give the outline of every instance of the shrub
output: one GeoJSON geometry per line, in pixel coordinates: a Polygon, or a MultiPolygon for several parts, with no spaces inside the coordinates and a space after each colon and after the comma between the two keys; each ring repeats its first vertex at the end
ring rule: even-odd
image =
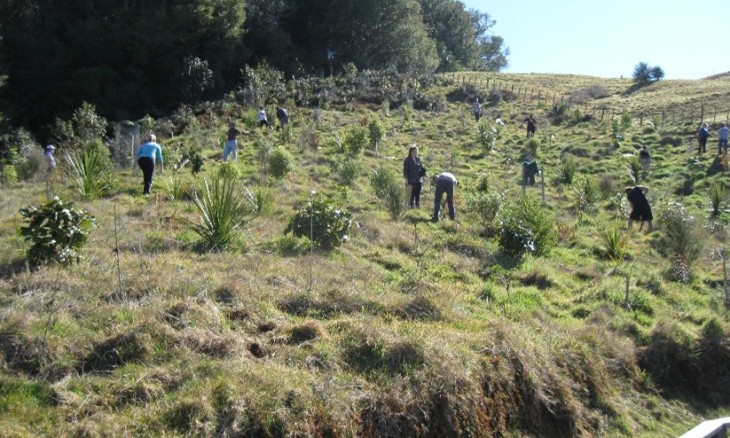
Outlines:
{"type": "Polygon", "coordinates": [[[567,115],[568,107],[565,103],[556,103],[552,108],[548,115],[548,117],[552,120],[553,124],[557,125],[562,123],[565,119],[567,115]]]}
{"type": "Polygon", "coordinates": [[[350,213],[334,206],[332,200],[319,195],[314,195],[310,200],[291,220],[284,233],[291,233],[297,237],[307,237],[317,246],[326,249],[332,249],[339,246],[349,239],[348,235],[352,222],[352,217],[350,213]]]}
{"type": "Polygon", "coordinates": [[[360,165],[355,161],[351,159],[345,159],[343,160],[336,160],[332,162],[332,166],[333,170],[337,173],[343,185],[347,186],[351,186],[355,181],[359,175],[360,171],[360,165]]]}
{"type": "Polygon", "coordinates": [[[293,158],[287,149],[282,146],[280,146],[273,151],[269,157],[268,161],[271,174],[275,179],[283,179],[288,173],[292,171],[294,167],[293,162],[293,158]]]}
{"type": "Polygon", "coordinates": [[[528,153],[531,157],[536,158],[539,145],[539,141],[535,138],[533,137],[528,140],[526,147],[528,153]]]}
{"type": "Polygon", "coordinates": [[[687,270],[692,262],[698,258],[703,248],[701,230],[692,216],[688,214],[682,205],[676,202],[672,202],[662,209],[659,215],[658,221],[664,234],[660,240],[660,245],[668,257],[673,260],[673,265],[678,264],[683,265],[687,270]]]}
{"type": "Polygon", "coordinates": [[[487,154],[489,152],[493,149],[497,138],[498,133],[496,127],[491,127],[485,122],[480,122],[477,128],[477,142],[487,154]]]}
{"type": "Polygon", "coordinates": [[[484,227],[489,230],[492,226],[499,212],[503,202],[504,197],[501,193],[491,192],[493,193],[477,192],[467,198],[467,205],[470,210],[477,214],[484,227]]]}
{"type": "Polygon", "coordinates": [[[548,254],[555,244],[556,238],[554,222],[545,209],[541,207],[538,201],[528,196],[524,196],[501,211],[500,220],[499,244],[504,253],[518,260],[527,252],[540,256],[548,254]]]}
{"type": "Polygon", "coordinates": [[[235,181],[241,177],[241,171],[235,161],[226,161],[221,164],[218,170],[218,178],[228,180],[235,181]]]}
{"type": "Polygon", "coordinates": [[[114,186],[112,178],[112,163],[106,148],[101,142],[90,142],[80,151],[65,155],[68,165],[67,170],[67,174],[73,184],[80,195],[87,199],[91,199],[109,194],[114,186]]]}
{"type": "Polygon", "coordinates": [[[241,191],[237,190],[233,179],[223,178],[218,178],[213,180],[211,185],[204,179],[204,191],[201,198],[197,192],[193,196],[194,203],[199,214],[198,223],[188,220],[184,220],[201,239],[201,245],[206,249],[225,249],[233,241],[236,231],[243,224],[246,211],[246,199],[241,191]]]}
{"type": "Polygon", "coordinates": [[[17,160],[15,167],[18,179],[26,181],[31,179],[43,168],[46,161],[39,148],[35,147],[24,154],[21,159],[17,160]]]}
{"type": "Polygon", "coordinates": [[[368,127],[370,144],[370,148],[377,151],[380,143],[384,140],[385,136],[385,129],[380,121],[376,119],[374,119],[369,122],[368,127]]]}
{"type": "Polygon", "coordinates": [[[361,126],[353,126],[347,133],[344,140],[344,144],[347,151],[351,156],[357,156],[367,147],[370,142],[368,130],[361,126]]]}
{"type": "Polygon", "coordinates": [[[87,211],[75,208],[73,202],[65,203],[56,197],[49,202],[38,207],[32,206],[20,210],[21,216],[28,221],[27,225],[20,228],[17,233],[24,239],[32,244],[27,254],[29,262],[35,266],[51,262],[56,262],[64,265],[77,262],[79,258],[78,252],[86,243],[90,229],[95,225],[95,219],[88,215],[87,211]]]}
{"type": "Polygon", "coordinates": [[[379,167],[370,173],[369,178],[370,184],[378,198],[384,198],[386,195],[390,185],[396,183],[396,177],[393,171],[387,167],[379,167]]]}

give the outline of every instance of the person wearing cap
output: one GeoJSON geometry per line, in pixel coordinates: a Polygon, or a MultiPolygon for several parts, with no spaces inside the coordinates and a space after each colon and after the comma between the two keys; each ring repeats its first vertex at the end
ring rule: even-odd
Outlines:
{"type": "Polygon", "coordinates": [[[157,163],[159,162],[160,169],[160,173],[163,173],[164,169],[163,157],[160,145],[156,143],[156,136],[150,133],[147,137],[146,142],[139,147],[136,153],[136,157],[138,165],[143,173],[143,180],[144,184],[143,195],[149,195],[157,163]]]}
{"type": "Polygon", "coordinates": [[[228,156],[231,155],[233,161],[237,160],[237,138],[240,132],[235,126],[234,122],[229,122],[229,129],[227,132],[227,142],[226,142],[222,157],[223,161],[226,161],[228,156]]]}
{"type": "Polygon", "coordinates": [[[45,147],[44,154],[44,156],[48,164],[48,169],[47,169],[49,173],[54,171],[56,167],[57,164],[54,155],[55,147],[51,144],[50,144],[45,147]]]}
{"type": "Polygon", "coordinates": [[[634,220],[640,222],[639,230],[641,230],[644,222],[647,222],[648,227],[647,232],[653,232],[653,227],[652,223],[653,217],[650,205],[645,195],[648,191],[648,187],[644,186],[630,186],[625,189],[626,196],[630,204],[631,204],[632,210],[629,216],[627,228],[630,229],[634,220]]]}
{"type": "Polygon", "coordinates": [[[449,219],[455,220],[454,194],[454,190],[458,183],[456,178],[451,172],[444,172],[437,175],[434,179],[435,184],[434,207],[434,211],[432,219],[433,222],[438,222],[441,205],[441,201],[444,193],[446,194],[448,207],[449,219]]]}
{"type": "Polygon", "coordinates": [[[267,116],[265,110],[263,106],[259,107],[258,117],[259,127],[267,126],[270,130],[272,127],[267,118],[267,116]]]}
{"type": "Polygon", "coordinates": [[[418,148],[416,145],[412,145],[409,149],[408,155],[405,159],[403,165],[403,176],[405,180],[407,196],[407,205],[411,208],[420,208],[420,196],[422,185],[422,179],[426,174],[426,170],[418,156],[418,148]]]}

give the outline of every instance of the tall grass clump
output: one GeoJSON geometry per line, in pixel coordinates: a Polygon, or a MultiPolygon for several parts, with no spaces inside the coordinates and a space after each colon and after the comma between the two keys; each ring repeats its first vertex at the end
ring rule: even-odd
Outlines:
{"type": "Polygon", "coordinates": [[[726,200],[726,193],[724,185],[717,182],[710,186],[708,193],[708,197],[711,205],[712,211],[712,216],[715,217],[719,216],[723,204],[726,200]]]}
{"type": "Polygon", "coordinates": [[[66,170],[67,175],[77,192],[86,199],[94,199],[109,194],[113,188],[114,184],[112,177],[112,163],[105,146],[100,142],[90,142],[79,151],[71,153],[65,155],[67,165],[66,170]]]}
{"type": "Polygon", "coordinates": [[[542,256],[548,254],[556,244],[556,236],[554,220],[545,209],[541,207],[540,202],[529,196],[522,196],[519,200],[515,201],[502,210],[500,218],[499,245],[503,252],[514,259],[519,260],[527,253],[531,253],[537,256],[542,256]]]}
{"type": "Polygon", "coordinates": [[[597,185],[593,179],[589,177],[583,177],[585,178],[580,178],[574,188],[575,196],[575,208],[578,214],[578,219],[581,223],[583,215],[595,211],[596,207],[596,203],[599,197],[599,190],[597,185]]]}
{"type": "Polygon", "coordinates": [[[561,160],[558,169],[559,178],[564,184],[571,185],[574,181],[577,170],[577,165],[575,161],[572,157],[568,156],[564,156],[561,160]]]}
{"type": "Polygon", "coordinates": [[[660,211],[658,222],[663,232],[660,241],[660,247],[671,262],[670,275],[674,280],[684,282],[688,281],[691,274],[690,265],[699,258],[704,246],[701,230],[694,217],[689,215],[681,203],[671,202],[660,211]]]}
{"type": "Polygon", "coordinates": [[[628,253],[628,237],[624,231],[624,227],[618,222],[615,221],[610,224],[600,228],[597,234],[599,245],[599,249],[602,254],[609,259],[617,263],[623,260],[628,253]]]}
{"type": "Polygon", "coordinates": [[[251,212],[257,215],[264,215],[270,212],[273,208],[276,202],[276,197],[272,191],[264,187],[259,187],[252,191],[245,187],[244,194],[249,204],[251,212]]]}
{"type": "Polygon", "coordinates": [[[191,228],[200,238],[200,244],[204,249],[219,250],[225,249],[233,242],[237,231],[244,222],[244,217],[247,212],[247,200],[243,192],[238,190],[233,180],[226,178],[216,178],[209,184],[208,180],[204,179],[204,189],[201,197],[196,191],[193,196],[193,200],[198,213],[198,222],[185,220],[191,228]]]}
{"type": "Polygon", "coordinates": [[[627,174],[631,183],[636,185],[640,183],[643,179],[645,171],[643,166],[641,162],[638,157],[632,156],[629,160],[626,167],[627,174]]]}

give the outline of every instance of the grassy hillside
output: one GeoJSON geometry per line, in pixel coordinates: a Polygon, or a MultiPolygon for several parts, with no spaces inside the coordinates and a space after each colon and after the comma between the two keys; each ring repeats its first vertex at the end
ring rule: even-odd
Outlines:
{"type": "Polygon", "coordinates": [[[115,169],[115,186],[106,198],[88,200],[79,196],[61,168],[49,181],[6,182],[0,202],[0,426],[4,436],[66,435],[95,436],[156,435],[237,436],[677,436],[707,417],[726,415],[730,406],[730,326],[722,288],[727,214],[724,203],[729,174],[711,139],[706,155],[688,151],[699,121],[679,112],[700,102],[722,114],[721,105],[730,101],[730,77],[693,81],[667,81],[637,89],[627,80],[572,76],[499,74],[488,76],[501,84],[498,89],[462,81],[441,80],[419,92],[435,111],[352,101],[318,110],[289,106],[294,125],[290,136],[255,128],[255,110],[228,101],[211,105],[172,137],[158,131],[166,157],[166,173],[157,176],[151,197],[143,197],[139,170],[115,169]],[[184,219],[199,220],[190,192],[221,172],[221,141],[229,118],[246,127],[235,166],[223,169],[242,188],[269,200],[259,212],[249,211],[230,249],[206,252],[184,219]],[[25,263],[27,244],[15,232],[23,223],[18,209],[45,202],[49,192],[74,201],[97,218],[79,264],[28,269],[25,263]],[[399,180],[408,145],[416,143],[430,174],[450,170],[461,180],[456,193],[457,221],[430,222],[434,194],[425,184],[420,207],[393,218],[367,178],[377,168],[391,169],[399,180]],[[555,231],[556,243],[548,255],[514,260],[499,245],[500,220],[522,196],[521,163],[536,145],[536,158],[544,171],[544,205],[540,183],[523,191],[555,231]],[[348,242],[333,250],[310,250],[306,240],[282,234],[293,216],[313,192],[328,194],[355,218],[348,242]],[[642,145],[648,145],[654,158],[650,170],[641,176],[657,219],[653,233],[625,230],[626,204],[622,189],[631,182],[627,168],[642,145]],[[680,235],[698,243],[698,259],[669,257],[668,226],[657,218],[678,211],[678,201],[693,219],[680,235]],[[378,119],[387,135],[378,147],[348,159],[340,144],[350,129],[378,119]],[[261,144],[282,145],[294,156],[294,170],[282,181],[262,174],[261,144]],[[495,139],[491,151],[482,147],[469,104],[477,94],[485,103],[484,131],[495,139]],[[510,94],[512,83],[573,100],[560,114],[548,100],[510,94]],[[200,147],[205,163],[197,177],[187,167],[172,169],[189,146],[200,147]],[[520,123],[531,112],[538,118],[537,142],[530,145],[520,123]],[[503,208],[493,223],[485,223],[485,194],[503,208]],[[341,162],[355,163],[357,176],[351,186],[343,185],[341,162]],[[721,212],[711,214],[711,188],[721,187],[721,212]],[[566,163],[575,163],[575,178],[567,182],[566,163]],[[592,108],[612,108],[601,117],[592,108]],[[661,111],[677,111],[673,121],[661,111]]]}

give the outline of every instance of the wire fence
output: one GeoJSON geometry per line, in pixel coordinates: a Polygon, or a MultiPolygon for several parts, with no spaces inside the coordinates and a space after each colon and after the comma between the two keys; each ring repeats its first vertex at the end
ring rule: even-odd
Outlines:
{"type": "Polygon", "coordinates": [[[705,122],[709,124],[728,123],[730,119],[730,107],[721,108],[713,105],[707,105],[703,103],[687,104],[672,108],[647,110],[627,110],[604,104],[592,102],[582,97],[578,98],[574,95],[568,95],[560,94],[535,87],[526,86],[506,79],[497,79],[481,75],[457,73],[453,72],[440,74],[441,79],[453,85],[469,85],[482,90],[495,93],[508,91],[513,99],[520,101],[534,103],[538,105],[548,105],[552,108],[558,105],[562,105],[569,109],[580,109],[584,114],[588,114],[602,121],[608,117],[612,119],[626,112],[630,114],[632,118],[639,121],[639,125],[643,125],[645,120],[655,123],[678,125],[705,122]]]}

